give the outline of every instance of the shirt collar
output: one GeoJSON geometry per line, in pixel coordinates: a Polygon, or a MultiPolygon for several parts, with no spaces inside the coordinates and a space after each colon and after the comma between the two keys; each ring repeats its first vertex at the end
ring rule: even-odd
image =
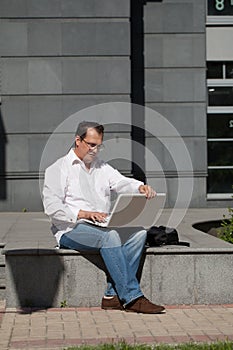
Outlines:
{"type": "MultiPolygon", "coordinates": [[[[79,164],[85,167],[84,162],[75,154],[74,149],[75,148],[71,148],[69,152],[68,153],[68,158],[70,162],[72,165],[77,164],[79,164]]],[[[98,157],[96,157],[92,163],[90,169],[90,173],[94,167],[95,167],[98,162],[98,157]]]]}
{"type": "Polygon", "coordinates": [[[72,165],[76,163],[81,163],[79,164],[83,163],[81,159],[75,154],[74,149],[75,148],[71,148],[69,152],[68,153],[68,158],[70,162],[72,165]]]}

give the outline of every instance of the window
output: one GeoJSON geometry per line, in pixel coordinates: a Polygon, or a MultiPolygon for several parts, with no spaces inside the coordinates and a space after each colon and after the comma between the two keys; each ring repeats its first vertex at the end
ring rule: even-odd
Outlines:
{"type": "Polygon", "coordinates": [[[230,192],[232,188],[233,169],[223,169],[220,168],[216,169],[209,169],[208,172],[208,180],[207,184],[208,198],[211,199],[215,199],[219,198],[220,199],[231,198],[231,196],[230,192]]]}
{"type": "Polygon", "coordinates": [[[233,79],[233,62],[226,64],[226,78],[229,79],[233,79]]]}
{"type": "Polygon", "coordinates": [[[207,62],[207,69],[208,95],[207,133],[208,139],[208,173],[207,186],[208,198],[231,198],[232,194],[233,178],[233,64],[232,60],[227,62],[207,62]]]}
{"type": "Polygon", "coordinates": [[[223,77],[223,65],[221,63],[217,62],[211,62],[207,63],[207,79],[218,79],[216,78],[222,79],[223,77]]]}
{"type": "Polygon", "coordinates": [[[209,106],[233,106],[233,87],[222,87],[212,86],[208,88],[209,106]]]}
{"type": "Polygon", "coordinates": [[[208,0],[208,15],[211,16],[224,16],[233,15],[233,0],[208,0]]]}
{"type": "Polygon", "coordinates": [[[227,138],[231,138],[233,135],[232,136],[233,130],[233,113],[213,113],[207,115],[207,122],[208,138],[220,138],[222,139],[227,138]]]}
{"type": "Polygon", "coordinates": [[[220,62],[210,61],[212,62],[207,62],[207,79],[233,79],[233,63],[232,61],[226,62],[220,62]]]}

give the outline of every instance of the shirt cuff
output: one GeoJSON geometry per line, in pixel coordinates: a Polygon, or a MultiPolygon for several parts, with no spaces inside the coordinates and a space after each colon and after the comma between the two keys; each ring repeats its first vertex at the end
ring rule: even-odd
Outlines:
{"type": "Polygon", "coordinates": [[[78,219],[78,215],[79,209],[77,212],[72,210],[71,208],[70,211],[68,218],[68,221],[72,223],[76,223],[78,219]]]}
{"type": "Polygon", "coordinates": [[[135,183],[135,191],[138,192],[139,192],[139,187],[142,185],[144,185],[144,183],[140,181],[137,181],[136,185],[135,183]]]}

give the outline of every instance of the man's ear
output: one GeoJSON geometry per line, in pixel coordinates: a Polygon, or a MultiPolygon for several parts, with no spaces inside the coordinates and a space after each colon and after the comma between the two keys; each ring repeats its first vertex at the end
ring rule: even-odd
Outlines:
{"type": "Polygon", "coordinates": [[[76,136],[75,141],[75,147],[78,147],[81,141],[80,137],[78,136],[76,136]]]}

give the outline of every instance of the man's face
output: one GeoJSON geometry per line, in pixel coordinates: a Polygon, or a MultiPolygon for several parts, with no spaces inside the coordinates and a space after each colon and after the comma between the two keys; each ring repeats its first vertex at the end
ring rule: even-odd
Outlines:
{"type": "Polygon", "coordinates": [[[103,135],[98,133],[94,128],[88,128],[87,131],[86,135],[83,139],[77,136],[76,139],[76,147],[75,152],[79,158],[85,162],[87,164],[91,163],[95,158],[98,152],[98,148],[102,143],[103,139],[103,135]]]}

